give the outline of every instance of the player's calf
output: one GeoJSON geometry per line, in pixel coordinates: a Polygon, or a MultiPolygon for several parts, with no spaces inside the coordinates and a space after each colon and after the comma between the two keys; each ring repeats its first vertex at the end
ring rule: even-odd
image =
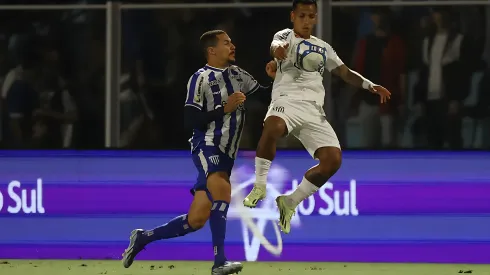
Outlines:
{"type": "Polygon", "coordinates": [[[210,216],[210,211],[212,204],[210,200],[206,191],[196,191],[194,195],[194,199],[192,203],[188,212],[188,225],[196,231],[204,227],[210,216]]]}
{"type": "Polygon", "coordinates": [[[315,157],[320,160],[319,164],[309,169],[295,191],[286,197],[286,204],[293,209],[302,201],[318,191],[318,189],[322,186],[337,172],[341,165],[342,158],[340,149],[335,147],[321,147],[315,153],[315,157]]]}
{"type": "Polygon", "coordinates": [[[309,180],[314,185],[319,188],[325,184],[336,172],[340,169],[342,161],[342,154],[340,149],[335,147],[323,147],[318,149],[315,153],[315,157],[319,160],[319,164],[309,169],[305,174],[305,178],[309,180]]]}
{"type": "Polygon", "coordinates": [[[127,268],[131,266],[136,256],[144,249],[146,245],[158,240],[167,239],[183,236],[198,230],[204,226],[210,215],[211,203],[205,191],[196,191],[194,198],[188,213],[180,216],[176,217],[167,223],[150,230],[136,229],[131,232],[130,241],[129,245],[122,255],[123,257],[122,261],[125,268],[127,268]]]}
{"type": "Polygon", "coordinates": [[[322,147],[315,152],[315,157],[320,160],[319,164],[309,169],[305,174],[304,178],[295,190],[290,195],[284,196],[279,196],[276,201],[280,216],[279,223],[281,230],[285,233],[290,233],[290,223],[296,207],[304,200],[318,191],[320,187],[324,185],[329,179],[332,176],[337,172],[341,165],[341,152],[339,148],[333,147],[322,147]]]}
{"type": "MultiPolygon", "coordinates": [[[[226,233],[227,214],[231,197],[231,186],[228,174],[224,172],[216,172],[209,175],[207,179],[207,187],[213,199],[213,203],[211,209],[209,221],[212,235],[213,248],[215,257],[213,268],[213,273],[215,268],[225,265],[227,261],[224,250],[224,244],[226,233]]],[[[231,274],[229,273],[221,273],[224,274],[231,274]]]]}

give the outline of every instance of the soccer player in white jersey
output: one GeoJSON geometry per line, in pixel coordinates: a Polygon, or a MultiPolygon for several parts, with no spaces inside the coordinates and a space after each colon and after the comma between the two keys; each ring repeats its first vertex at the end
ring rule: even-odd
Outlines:
{"type": "Polygon", "coordinates": [[[224,245],[226,229],[227,213],[231,197],[230,175],[233,167],[245,121],[245,109],[243,104],[247,96],[254,92],[268,89],[259,84],[252,76],[237,66],[231,65],[235,60],[235,48],[226,32],[219,30],[213,30],[202,35],[200,42],[208,63],[191,76],[187,87],[188,91],[185,106],[185,128],[194,131],[190,140],[193,161],[198,171],[197,181],[191,190],[194,199],[187,214],[179,216],[165,224],[151,230],[135,229],[131,234],[129,247],[125,251],[123,255],[123,263],[125,267],[129,267],[138,253],[149,243],[159,240],[183,236],[202,228],[209,219],[215,260],[210,274],[215,275],[235,274],[242,270],[242,264],[238,262],[229,262],[225,256],[224,245]]]}
{"type": "Polygon", "coordinates": [[[298,45],[306,45],[310,51],[316,51],[326,55],[326,61],[324,67],[350,84],[380,95],[380,102],[384,104],[390,97],[390,93],[387,89],[373,83],[359,74],[349,69],[341,60],[329,44],[316,37],[312,36],[313,28],[317,21],[317,5],[315,0],[294,0],[290,15],[293,29],[285,29],[275,34],[270,49],[275,62],[268,64],[267,69],[270,75],[276,74],[273,86],[272,101],[265,119],[263,132],[257,148],[255,162],[255,171],[256,179],[254,187],[243,203],[248,207],[256,207],[257,203],[266,196],[267,175],[276,152],[276,142],[283,136],[291,134],[300,140],[306,149],[313,158],[319,160],[319,164],[311,168],[307,171],[298,187],[289,195],[279,196],[276,200],[280,215],[279,225],[285,234],[290,232],[290,221],[299,203],[313,194],[333,176],[340,167],[342,159],[340,145],[337,137],[331,126],[327,121],[323,108],[325,93],[323,85],[323,67],[312,73],[298,67],[297,58],[298,45]]]}

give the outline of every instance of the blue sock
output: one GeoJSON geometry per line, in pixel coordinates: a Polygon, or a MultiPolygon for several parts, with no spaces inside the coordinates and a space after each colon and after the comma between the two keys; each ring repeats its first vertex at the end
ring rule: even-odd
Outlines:
{"type": "Polygon", "coordinates": [[[188,224],[187,214],[176,217],[167,223],[163,225],[150,230],[145,231],[143,235],[145,239],[146,243],[149,243],[157,240],[173,238],[183,236],[187,234],[196,231],[188,224]]]}
{"type": "Polygon", "coordinates": [[[215,258],[214,267],[218,266],[223,264],[227,260],[225,256],[224,247],[224,243],[226,232],[227,213],[229,207],[229,203],[222,201],[214,201],[211,211],[210,217],[209,221],[212,234],[212,239],[215,258]]]}

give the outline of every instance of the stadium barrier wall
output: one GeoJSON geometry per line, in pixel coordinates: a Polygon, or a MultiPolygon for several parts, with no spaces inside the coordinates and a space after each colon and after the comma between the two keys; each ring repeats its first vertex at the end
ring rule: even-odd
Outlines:
{"type": "MultiPolygon", "coordinates": [[[[439,153],[438,152],[345,152],[343,165],[339,172],[314,196],[300,205],[290,235],[276,235],[275,226],[278,215],[273,200],[276,195],[294,189],[304,172],[315,163],[305,152],[280,152],[272,168],[268,181],[268,199],[249,214],[255,217],[256,236],[243,223],[239,197],[251,188],[254,175],[253,152],[242,152],[236,162],[232,177],[234,188],[234,204],[229,213],[227,239],[227,252],[230,259],[257,261],[415,262],[452,263],[490,263],[490,152],[439,153]],[[262,235],[273,245],[282,240],[282,255],[276,256],[265,249],[258,235],[262,235]]],[[[195,182],[196,172],[188,152],[64,151],[2,151],[0,157],[0,258],[33,259],[118,259],[127,245],[130,231],[135,228],[151,228],[187,211],[192,199],[189,190],[195,182]]],[[[213,256],[209,229],[207,225],[203,230],[183,237],[151,244],[138,258],[150,260],[211,260],[213,256]]]]}

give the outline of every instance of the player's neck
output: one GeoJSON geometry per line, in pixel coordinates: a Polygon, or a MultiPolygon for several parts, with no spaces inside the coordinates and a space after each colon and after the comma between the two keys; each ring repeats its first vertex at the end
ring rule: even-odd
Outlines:
{"type": "Polygon", "coordinates": [[[305,39],[309,39],[311,36],[311,34],[309,34],[303,35],[298,32],[295,30],[294,29],[294,33],[296,37],[299,37],[305,39]]]}

